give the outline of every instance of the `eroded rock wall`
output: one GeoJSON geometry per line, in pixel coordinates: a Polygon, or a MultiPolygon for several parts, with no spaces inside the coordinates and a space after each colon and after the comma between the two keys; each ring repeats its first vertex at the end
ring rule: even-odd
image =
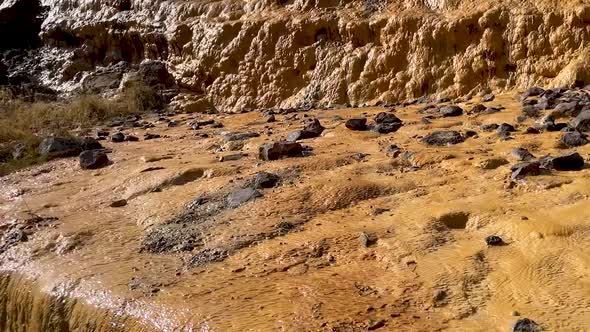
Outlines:
{"type": "Polygon", "coordinates": [[[112,65],[121,61],[137,63],[147,59],[164,60],[182,90],[189,93],[204,94],[219,110],[234,111],[246,108],[290,107],[302,104],[320,106],[400,101],[427,95],[453,97],[490,90],[497,91],[534,85],[556,85],[589,84],[587,55],[590,38],[590,3],[565,1],[479,2],[450,0],[362,1],[317,0],[271,1],[236,1],[84,0],[54,0],[46,4],[51,8],[41,33],[48,54],[57,50],[59,56],[45,79],[53,87],[60,89],[67,83],[77,82],[98,66],[112,65]]]}

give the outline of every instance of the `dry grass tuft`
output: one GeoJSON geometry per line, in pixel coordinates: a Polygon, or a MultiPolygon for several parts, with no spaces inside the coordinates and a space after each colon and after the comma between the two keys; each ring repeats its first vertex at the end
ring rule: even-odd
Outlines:
{"type": "Polygon", "coordinates": [[[36,148],[43,137],[54,135],[66,135],[75,128],[85,128],[98,125],[114,118],[137,114],[164,107],[160,93],[150,87],[137,85],[127,89],[117,97],[110,99],[95,95],[79,95],[68,100],[48,102],[31,102],[16,98],[7,91],[0,91],[0,177],[10,172],[42,161],[36,153],[36,148]],[[22,158],[13,159],[12,152],[17,145],[24,145],[25,152],[22,158]]]}

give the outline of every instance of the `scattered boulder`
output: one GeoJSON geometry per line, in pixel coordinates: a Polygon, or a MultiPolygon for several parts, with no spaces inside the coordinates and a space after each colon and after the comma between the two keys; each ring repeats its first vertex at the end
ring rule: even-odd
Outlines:
{"type": "Polygon", "coordinates": [[[463,110],[461,107],[454,105],[450,105],[448,106],[444,106],[439,109],[439,113],[444,117],[451,117],[460,116],[463,114],[463,110]]]}
{"type": "Polygon", "coordinates": [[[375,116],[374,121],[374,122],[378,124],[387,123],[402,123],[402,120],[400,119],[395,115],[391,113],[384,112],[380,112],[375,116]]]}
{"type": "Polygon", "coordinates": [[[534,127],[528,127],[525,131],[526,134],[539,134],[540,132],[540,130],[534,127]]]}
{"type": "Polygon", "coordinates": [[[530,319],[526,318],[521,318],[523,319],[518,319],[514,324],[511,331],[514,332],[542,332],[543,330],[540,325],[539,325],[534,321],[530,319]]]}
{"type": "Polygon", "coordinates": [[[539,96],[545,92],[545,90],[539,87],[537,87],[536,86],[528,89],[524,92],[523,92],[521,96],[521,100],[524,100],[532,96],[539,96]]]}
{"type": "Polygon", "coordinates": [[[253,132],[248,132],[246,133],[229,133],[224,135],[224,141],[228,142],[231,141],[239,141],[257,137],[261,136],[257,133],[253,132]]]}
{"type": "Polygon", "coordinates": [[[569,148],[581,146],[585,145],[588,143],[587,136],[579,132],[575,131],[573,132],[568,132],[564,133],[560,139],[559,144],[560,147],[565,148],[569,148]]]}
{"type": "Polygon", "coordinates": [[[516,131],[515,127],[507,123],[503,123],[499,125],[496,130],[499,135],[506,133],[515,132],[517,132],[516,131]]]}
{"type": "Polygon", "coordinates": [[[122,133],[116,133],[111,136],[111,141],[115,143],[119,143],[124,141],[125,139],[125,135],[122,133]]]}
{"type": "Polygon", "coordinates": [[[43,156],[54,157],[69,157],[77,155],[83,150],[78,139],[71,137],[47,137],[39,144],[38,149],[39,154],[43,156]]]}
{"type": "Polygon", "coordinates": [[[527,105],[523,107],[522,111],[523,115],[525,115],[528,117],[533,118],[537,118],[541,116],[542,114],[541,112],[536,106],[532,105],[527,105]]]}
{"type": "Polygon", "coordinates": [[[367,124],[367,119],[365,118],[354,118],[346,121],[345,125],[348,129],[356,131],[363,131],[367,129],[366,122],[367,124]]]}
{"type": "Polygon", "coordinates": [[[490,102],[494,100],[495,99],[495,95],[490,93],[491,94],[487,94],[482,97],[482,100],[485,102],[490,102]]]}
{"type": "Polygon", "coordinates": [[[481,104],[475,104],[468,112],[468,114],[480,114],[486,111],[487,107],[485,105],[481,104]]]}
{"type": "Polygon", "coordinates": [[[107,155],[101,150],[87,150],[82,152],[79,156],[79,161],[81,169],[97,169],[108,165],[109,161],[107,155]]]}
{"type": "Polygon", "coordinates": [[[287,141],[291,141],[293,142],[298,140],[305,139],[314,138],[320,136],[325,129],[320,123],[318,119],[313,119],[301,130],[296,131],[289,133],[287,137],[287,141]]]}
{"type": "Polygon", "coordinates": [[[251,188],[243,188],[229,194],[226,199],[226,207],[232,209],[236,208],[243,204],[256,199],[257,198],[262,196],[261,192],[255,189],[251,188]]]}
{"type": "Polygon", "coordinates": [[[552,113],[554,116],[561,117],[575,117],[581,112],[582,108],[582,106],[576,101],[572,101],[570,102],[563,102],[557,105],[552,113]]]}
{"type": "Polygon", "coordinates": [[[535,157],[535,156],[528,151],[527,149],[518,147],[520,148],[513,148],[511,152],[511,155],[519,161],[528,161],[536,158],[535,157]]]}
{"type": "Polygon", "coordinates": [[[371,128],[372,131],[382,134],[388,134],[394,132],[395,132],[400,129],[403,125],[401,122],[399,123],[381,123],[373,125],[371,128]]]}
{"type": "Polygon", "coordinates": [[[485,132],[491,132],[497,130],[499,126],[499,125],[494,123],[492,124],[488,124],[480,126],[480,129],[485,132]]]}
{"type": "Polygon", "coordinates": [[[271,160],[276,160],[287,157],[299,157],[303,156],[303,147],[301,144],[293,142],[274,142],[262,144],[259,148],[259,159],[268,161],[271,160]]]}
{"type": "Polygon", "coordinates": [[[522,178],[526,176],[535,176],[541,174],[540,162],[536,161],[528,161],[526,162],[522,162],[512,166],[511,169],[512,173],[511,177],[513,180],[522,178]]]}
{"type": "Polygon", "coordinates": [[[422,139],[422,142],[428,145],[443,146],[458,144],[464,142],[464,137],[457,131],[436,131],[429,134],[422,139]]]}
{"type": "Polygon", "coordinates": [[[147,133],[145,134],[144,135],[144,140],[149,140],[158,138],[162,137],[159,134],[147,133]]]}
{"type": "Polygon", "coordinates": [[[586,110],[577,115],[574,119],[571,120],[571,126],[576,130],[581,132],[585,132],[590,131],[590,110],[586,110]]]}
{"type": "Polygon", "coordinates": [[[121,199],[119,200],[113,201],[109,206],[114,208],[118,207],[122,207],[127,205],[127,200],[125,199],[121,199]]]}
{"type": "Polygon", "coordinates": [[[579,153],[575,152],[570,152],[551,158],[550,159],[550,166],[554,169],[560,171],[577,171],[582,169],[584,165],[584,159],[579,153]]]}
{"type": "Polygon", "coordinates": [[[488,246],[497,246],[505,244],[501,237],[494,235],[490,235],[485,238],[485,241],[488,246]]]}
{"type": "Polygon", "coordinates": [[[139,141],[139,138],[135,136],[131,135],[126,135],[124,139],[124,141],[131,142],[135,142],[139,141]]]}
{"type": "Polygon", "coordinates": [[[255,175],[253,182],[254,187],[258,189],[263,189],[275,187],[280,180],[279,176],[275,174],[266,172],[260,172],[255,175]]]}
{"type": "Polygon", "coordinates": [[[91,150],[102,149],[103,147],[97,140],[91,137],[82,137],[84,138],[80,139],[80,144],[81,148],[83,151],[87,150],[91,150]]]}

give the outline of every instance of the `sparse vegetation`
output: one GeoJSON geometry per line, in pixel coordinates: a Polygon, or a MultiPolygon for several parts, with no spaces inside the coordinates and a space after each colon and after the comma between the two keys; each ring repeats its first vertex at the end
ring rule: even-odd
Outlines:
{"type": "Polygon", "coordinates": [[[36,148],[43,137],[54,135],[68,135],[75,128],[86,128],[98,125],[116,117],[122,117],[145,112],[163,107],[163,102],[159,93],[152,88],[142,85],[135,85],[127,89],[115,98],[107,98],[96,95],[79,95],[66,100],[49,102],[43,101],[26,101],[21,98],[15,97],[7,90],[0,92],[0,177],[15,170],[44,161],[37,153],[36,148]],[[18,145],[22,151],[18,158],[13,158],[13,153],[18,145]]]}

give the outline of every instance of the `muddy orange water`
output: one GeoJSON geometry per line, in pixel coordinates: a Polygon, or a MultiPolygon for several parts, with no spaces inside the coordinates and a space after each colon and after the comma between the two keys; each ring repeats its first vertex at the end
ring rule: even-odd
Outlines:
{"type": "MultiPolygon", "coordinates": [[[[327,128],[321,137],[302,141],[313,148],[313,156],[268,162],[256,160],[258,146],[265,141],[276,140],[301,127],[302,113],[277,115],[277,122],[268,124],[259,112],[236,115],[176,115],[181,125],[172,129],[160,123],[149,131],[168,136],[157,140],[103,144],[112,149],[113,164],[100,170],[80,171],[76,158],[59,160],[1,178],[0,216],[3,226],[35,216],[60,218],[38,229],[28,241],[12,247],[1,256],[0,307],[0,329],[6,331],[360,331],[507,331],[516,319],[528,316],[549,331],[586,331],[590,329],[590,208],[590,169],[527,178],[509,187],[510,164],[484,171],[478,163],[489,158],[506,158],[513,164],[510,154],[512,147],[526,147],[537,156],[563,152],[554,147],[561,133],[521,134],[531,120],[520,126],[513,140],[499,141],[497,134],[479,131],[480,124],[514,122],[521,109],[513,94],[505,94],[487,105],[507,107],[500,114],[434,119],[430,125],[421,123],[420,105],[396,109],[396,114],[407,124],[396,133],[384,135],[346,130],[342,118],[377,115],[384,108],[368,108],[307,111],[327,128]],[[195,267],[186,264],[191,252],[155,254],[140,250],[146,231],[178,214],[191,199],[243,181],[260,171],[283,172],[287,169],[296,174],[276,188],[264,190],[264,197],[217,215],[204,235],[204,247],[217,247],[267,232],[281,222],[291,221],[297,228],[283,235],[260,239],[232,253],[226,260],[195,267]],[[249,155],[238,161],[219,162],[219,156],[236,152],[214,152],[211,147],[222,143],[221,132],[261,132],[261,137],[249,139],[241,150],[249,155]],[[418,138],[440,128],[478,131],[479,136],[450,147],[426,147],[418,138]],[[185,124],[191,119],[217,119],[225,128],[199,130],[210,138],[200,138],[185,124]],[[386,154],[385,149],[390,143],[414,154],[406,160],[386,154]],[[483,238],[493,234],[501,236],[508,245],[488,248],[483,238]],[[111,208],[109,203],[119,199],[129,200],[125,207],[111,208]],[[361,161],[350,156],[356,153],[369,154],[361,161]]],[[[576,149],[586,160],[590,151],[589,145],[576,149]]],[[[145,130],[127,130],[141,137],[145,130]]]]}

